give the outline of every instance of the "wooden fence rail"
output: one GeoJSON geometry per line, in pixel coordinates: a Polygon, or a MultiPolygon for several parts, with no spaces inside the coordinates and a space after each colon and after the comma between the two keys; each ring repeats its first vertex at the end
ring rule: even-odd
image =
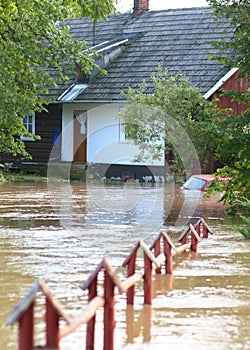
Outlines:
{"type": "Polygon", "coordinates": [[[7,323],[12,326],[15,322],[19,322],[18,339],[18,350],[34,350],[34,306],[37,293],[40,292],[46,297],[46,311],[45,315],[46,335],[46,344],[44,349],[51,349],[58,350],[60,346],[60,340],[64,337],[74,332],[77,328],[83,324],[87,324],[86,335],[86,350],[94,350],[95,346],[95,316],[98,309],[104,308],[103,317],[104,331],[103,350],[114,350],[114,337],[115,321],[114,317],[115,307],[115,296],[126,292],[127,305],[133,305],[135,292],[134,288],[135,284],[143,279],[144,299],[144,305],[152,305],[153,289],[153,273],[160,274],[164,265],[166,274],[173,274],[173,257],[187,250],[196,252],[198,244],[202,238],[208,238],[208,234],[212,232],[207,224],[203,219],[199,219],[194,225],[189,224],[178,239],[182,246],[176,247],[165,231],[161,231],[158,236],[150,247],[142,240],[137,243],[130,254],[121,265],[127,268],[127,277],[123,282],[119,277],[116,270],[110,263],[105,256],[95,270],[81,287],[84,290],[88,290],[88,303],[79,316],[72,320],[66,315],[57,299],[52,294],[43,280],[39,280],[34,283],[29,291],[15,308],[8,318],[7,323]],[[144,268],[136,272],[136,265],[137,253],[140,248],[143,252],[144,268]],[[103,295],[98,295],[97,290],[99,277],[100,273],[104,273],[103,291],[103,295]],[[63,319],[67,325],[60,329],[59,324],[59,319],[63,319]],[[190,242],[187,241],[190,235],[190,242]]]}

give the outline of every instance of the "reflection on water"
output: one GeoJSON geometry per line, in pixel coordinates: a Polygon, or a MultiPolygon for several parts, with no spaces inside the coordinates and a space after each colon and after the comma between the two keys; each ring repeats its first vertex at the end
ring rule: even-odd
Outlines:
{"type": "MultiPolygon", "coordinates": [[[[116,320],[115,349],[167,349],[183,349],[183,343],[186,349],[250,349],[249,327],[250,321],[250,275],[250,242],[244,240],[234,231],[222,205],[215,203],[217,199],[207,200],[200,197],[201,193],[184,192],[169,186],[104,184],[56,183],[48,189],[47,184],[1,184],[0,213],[0,281],[1,285],[0,306],[0,349],[16,350],[16,328],[6,326],[5,320],[12,309],[37,278],[44,278],[55,295],[63,304],[66,312],[73,317],[77,315],[86,303],[87,297],[79,288],[106,253],[113,265],[119,268],[119,274],[124,277],[126,272],[120,266],[138,240],[142,238],[148,243],[152,243],[159,229],[163,227],[170,230],[170,234],[176,245],[179,232],[190,219],[201,216],[205,218],[215,233],[199,245],[197,254],[184,254],[174,259],[174,276],[155,275],[153,307],[143,306],[143,295],[141,284],[136,287],[135,307],[126,307],[125,296],[121,296],[116,303],[116,320]]],[[[82,349],[84,342],[84,326],[74,334],[65,338],[62,342],[62,350],[82,349]]],[[[98,349],[102,349],[102,313],[98,311],[97,318],[98,349]]],[[[37,343],[41,344],[44,334],[41,325],[37,325],[37,343]]],[[[38,296],[38,318],[42,317],[43,298],[38,296]]],[[[138,268],[144,263],[139,259],[138,268]]]]}

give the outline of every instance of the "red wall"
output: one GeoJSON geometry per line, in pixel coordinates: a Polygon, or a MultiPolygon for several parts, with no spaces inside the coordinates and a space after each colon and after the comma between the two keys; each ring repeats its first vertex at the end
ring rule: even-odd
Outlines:
{"type": "MultiPolygon", "coordinates": [[[[218,107],[222,109],[225,108],[232,108],[234,116],[235,115],[240,115],[249,107],[245,104],[238,104],[237,102],[233,102],[229,96],[222,96],[221,94],[221,90],[219,90],[212,95],[212,99],[219,99],[218,106],[218,107]]],[[[233,90],[239,92],[247,92],[248,87],[249,85],[247,81],[242,78],[238,78],[239,72],[237,71],[232,77],[223,84],[222,89],[229,90],[233,90]]]]}

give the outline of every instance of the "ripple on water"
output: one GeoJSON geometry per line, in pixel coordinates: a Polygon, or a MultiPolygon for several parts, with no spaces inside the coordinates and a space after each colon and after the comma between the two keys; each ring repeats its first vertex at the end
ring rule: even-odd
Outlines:
{"type": "MultiPolygon", "coordinates": [[[[155,191],[148,189],[132,197],[136,204],[134,208],[127,213],[119,207],[123,192],[117,187],[109,187],[107,192],[111,198],[115,197],[115,207],[120,209],[115,213],[110,210],[103,212],[100,205],[97,209],[93,204],[93,199],[82,183],[71,186],[72,199],[68,193],[60,198],[51,198],[46,185],[27,185],[3,186],[0,201],[0,282],[4,289],[0,296],[0,349],[14,350],[16,335],[14,330],[5,324],[5,319],[14,306],[37,278],[45,278],[49,287],[62,304],[66,312],[73,317],[79,314],[86,304],[87,296],[79,287],[87,278],[106,254],[114,266],[119,268],[119,275],[123,278],[127,272],[119,267],[141,237],[150,245],[156,236],[160,225],[166,228],[171,227],[171,238],[178,244],[178,233],[174,222],[180,211],[180,194],[176,195],[171,212],[169,206],[169,195],[165,196],[166,202],[157,199],[157,206],[152,215],[144,215],[150,208],[155,199],[155,191]],[[148,227],[140,222],[146,217],[148,221],[148,227]],[[165,214],[169,218],[164,222],[165,214]],[[139,208],[138,203],[144,204],[139,208]],[[146,197],[149,193],[148,202],[146,197]]],[[[230,221],[225,218],[224,209],[208,202],[203,202],[197,208],[195,216],[203,213],[214,233],[199,245],[197,254],[185,254],[174,259],[174,276],[155,276],[153,291],[154,295],[152,311],[143,306],[143,298],[142,283],[136,287],[136,303],[133,311],[126,311],[125,294],[117,301],[115,349],[138,350],[184,349],[183,344],[186,350],[233,350],[250,348],[249,326],[250,322],[249,300],[250,282],[250,242],[242,240],[240,235],[235,232],[230,221]],[[128,327],[132,325],[134,334],[132,338],[128,327]],[[134,323],[127,321],[134,315],[134,323]]],[[[64,339],[62,343],[62,350],[82,349],[84,343],[85,325],[74,334],[64,339]]],[[[97,349],[102,349],[102,312],[97,313],[97,349]]],[[[141,252],[138,256],[137,269],[143,268],[143,258],[141,252]]],[[[44,300],[38,297],[39,317],[41,317],[44,300]]],[[[99,195],[98,185],[93,194],[99,195]]],[[[42,333],[42,327],[38,324],[38,331],[42,333]]],[[[41,334],[37,342],[41,342],[41,334]]]]}

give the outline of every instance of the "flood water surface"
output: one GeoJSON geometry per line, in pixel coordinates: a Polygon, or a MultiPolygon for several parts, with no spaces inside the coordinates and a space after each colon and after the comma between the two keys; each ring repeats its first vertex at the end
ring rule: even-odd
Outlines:
{"type": "MultiPolygon", "coordinates": [[[[65,312],[72,318],[76,317],[87,304],[87,295],[80,287],[105,255],[118,270],[119,277],[125,278],[127,272],[120,266],[140,238],[150,245],[162,228],[166,229],[176,245],[181,231],[189,221],[201,216],[206,220],[214,233],[199,244],[197,253],[185,253],[174,258],[174,275],[154,275],[152,307],[143,305],[143,292],[141,282],[136,286],[135,305],[127,307],[125,294],[116,298],[116,310],[115,349],[137,350],[190,349],[250,349],[250,241],[244,240],[234,229],[235,220],[226,217],[224,208],[213,199],[202,199],[199,194],[186,193],[168,186],[129,184],[99,184],[67,183],[41,184],[20,183],[1,185],[0,212],[0,282],[1,286],[0,303],[0,349],[13,350],[17,348],[17,326],[11,327],[6,324],[6,319],[16,305],[37,279],[43,278],[55,297],[60,301],[65,312]]],[[[61,350],[79,350],[85,348],[85,328],[84,324],[73,334],[64,338],[61,342],[61,350]]],[[[44,300],[40,293],[37,298],[35,336],[37,346],[44,344],[44,329],[42,321],[44,300]]],[[[96,349],[102,349],[102,310],[97,312],[96,333],[97,337],[96,349]]],[[[142,254],[138,253],[137,270],[143,267],[142,254]]]]}

